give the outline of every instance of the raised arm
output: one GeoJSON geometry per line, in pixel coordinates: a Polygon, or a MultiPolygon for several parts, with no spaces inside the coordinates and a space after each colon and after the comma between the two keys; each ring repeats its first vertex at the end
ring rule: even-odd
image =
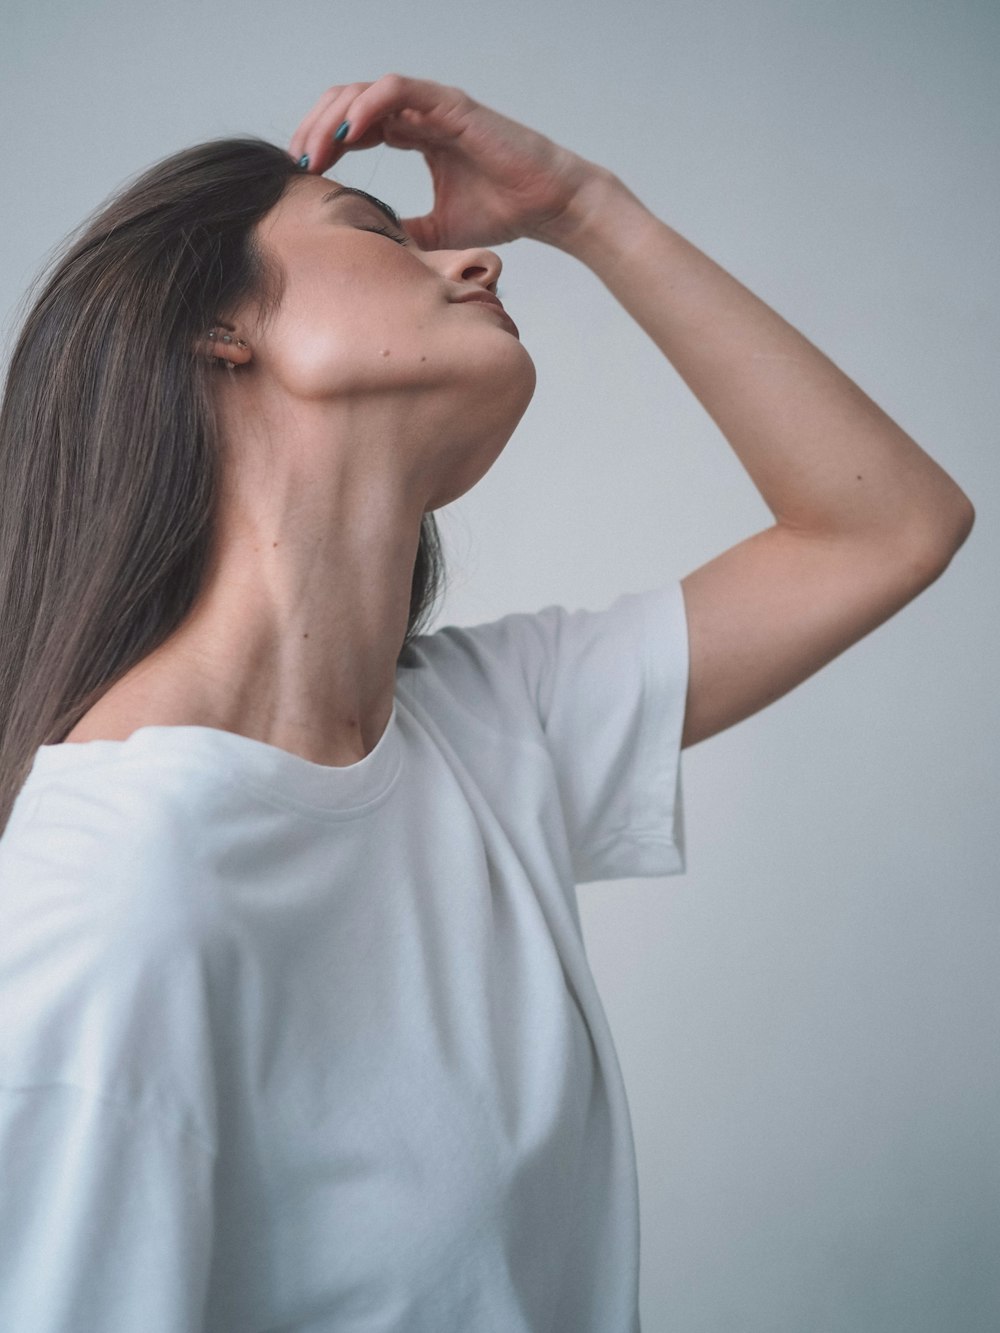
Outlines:
{"type": "Polygon", "coordinates": [[[818,349],[744,286],[648,209],[614,174],[477,102],[460,89],[390,73],[372,83],[329,88],[294,133],[290,152],[312,171],[326,171],[344,152],[383,143],[424,153],[435,184],[432,212],[403,222],[421,249],[495,245],[522,235],[553,245],[585,263],[655,342],[721,430],[775,518],[775,524],[726,550],[682,580],[689,634],[690,668],[683,745],[692,745],[736,723],[781,696],[897,612],[942,573],[974,523],[973,505],[951,477],[818,349]]]}
{"type": "Polygon", "coordinates": [[[775,518],[775,525],[733,546],[682,579],[689,630],[691,670],[683,744],[692,745],[745,718],[784,694],[899,610],[941,574],[974,525],[974,506],[952,478],[812,343],[716,263],[647,209],[615,175],[597,167],[550,241],[589,266],[662,351],[723,433],[775,518]]]}

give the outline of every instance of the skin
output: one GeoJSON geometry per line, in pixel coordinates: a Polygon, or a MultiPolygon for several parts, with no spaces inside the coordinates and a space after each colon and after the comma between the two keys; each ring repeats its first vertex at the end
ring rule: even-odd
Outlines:
{"type": "Polygon", "coordinates": [[[770,704],[894,614],[940,574],[971,529],[975,510],[953,479],[802,334],[642,203],[617,176],[450,86],[390,73],[371,83],[337,85],[326,90],[292,136],[291,158],[307,155],[310,172],[263,230],[293,271],[291,289],[277,327],[254,335],[246,316],[229,327],[250,346],[207,344],[206,353],[249,363],[222,386],[234,460],[220,563],[194,616],[153,661],[142,664],[96,719],[109,730],[67,739],[126,736],[139,723],[198,723],[238,731],[322,762],[345,765],[371,751],[391,713],[394,664],[404,633],[420,514],[462,494],[490,468],[531,398],[535,368],[508,326],[489,308],[448,305],[447,296],[495,284],[500,262],[485,246],[525,237],[554,246],[585,264],[651,338],[725,436],[776,521],[681,579],[689,638],[689,678],[681,747],[694,745],[770,704]],[[340,154],[381,145],[422,152],[435,189],[432,212],[405,221],[424,253],[364,231],[365,214],[320,221],[315,196],[340,154]]]}
{"type": "Polygon", "coordinates": [[[396,662],[404,638],[422,515],[457,499],[480,480],[498,457],[531,400],[536,366],[509,324],[489,305],[454,302],[477,289],[494,292],[502,266],[498,255],[485,248],[422,250],[364,228],[394,228],[371,203],[351,196],[321,205],[332,180],[303,174],[257,227],[264,248],[278,257],[288,277],[280,312],[261,330],[245,311],[218,325],[248,346],[204,340],[202,352],[236,361],[238,369],[218,376],[226,447],[224,500],[214,559],[199,602],[177,632],[104,695],[65,740],[122,739],[142,725],[200,725],[235,732],[325,765],[346,766],[366,757],[384,734],[393,704],[396,662]]]}

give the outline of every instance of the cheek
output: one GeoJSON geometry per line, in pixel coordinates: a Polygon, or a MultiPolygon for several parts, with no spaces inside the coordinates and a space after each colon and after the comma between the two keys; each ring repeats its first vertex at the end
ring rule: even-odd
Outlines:
{"type": "Polygon", "coordinates": [[[280,311],[266,330],[270,368],[276,381],[294,395],[309,398],[328,390],[332,370],[350,356],[351,304],[349,285],[329,273],[329,265],[301,265],[288,277],[280,311]]]}
{"type": "Polygon", "coordinates": [[[365,255],[338,254],[335,266],[329,255],[312,256],[288,272],[282,307],[267,336],[273,352],[274,377],[296,396],[310,398],[375,387],[388,376],[418,379],[435,370],[454,374],[460,364],[477,353],[472,345],[480,341],[447,304],[438,289],[439,282],[432,273],[415,272],[411,256],[391,252],[373,257],[367,246],[365,255]]]}
{"type": "Polygon", "coordinates": [[[449,347],[432,349],[432,330],[404,324],[390,312],[381,318],[369,308],[367,318],[353,317],[342,309],[331,312],[329,305],[318,297],[284,318],[269,337],[269,362],[274,379],[293,397],[305,400],[334,399],[376,391],[382,386],[424,382],[433,365],[454,367],[457,358],[449,347]]]}

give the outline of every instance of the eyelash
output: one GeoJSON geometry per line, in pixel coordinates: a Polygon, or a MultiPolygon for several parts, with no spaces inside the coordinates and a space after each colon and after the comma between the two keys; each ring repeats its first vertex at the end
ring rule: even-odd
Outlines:
{"type": "MultiPolygon", "coordinates": [[[[393,240],[399,244],[404,245],[408,244],[408,238],[399,234],[394,233],[382,227],[372,226],[374,227],[365,227],[360,229],[376,232],[386,236],[393,240]]],[[[498,287],[495,293],[500,300],[500,289],[498,287]]]]}
{"type": "Polygon", "coordinates": [[[379,233],[388,237],[397,243],[403,245],[407,244],[407,238],[397,233],[392,232],[387,229],[376,226],[366,227],[360,229],[379,233]]]}

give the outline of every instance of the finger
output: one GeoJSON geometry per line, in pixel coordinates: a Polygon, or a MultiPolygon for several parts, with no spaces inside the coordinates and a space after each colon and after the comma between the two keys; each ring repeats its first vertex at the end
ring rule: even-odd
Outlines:
{"type": "Polygon", "coordinates": [[[368,84],[359,82],[330,90],[335,94],[326,101],[312,118],[308,130],[302,139],[300,156],[305,153],[310,158],[306,170],[319,175],[330,168],[340,146],[332,142],[334,129],[342,123],[345,111],[368,84]]]}
{"type": "Polygon", "coordinates": [[[382,141],[384,132],[379,126],[390,117],[413,111],[421,115],[407,115],[407,128],[415,131],[418,120],[421,133],[407,136],[413,146],[418,146],[419,137],[438,140],[460,133],[460,124],[449,125],[449,120],[457,121],[467,105],[471,107],[471,100],[460,90],[428,80],[410,78],[397,74],[386,74],[348,100],[343,108],[338,100],[336,112],[328,116],[333,132],[343,119],[349,121],[349,129],[341,143],[334,146],[337,153],[370,146],[382,141]]]}
{"type": "Polygon", "coordinates": [[[428,116],[409,107],[399,112],[388,116],[379,122],[383,129],[383,139],[387,146],[405,150],[418,149],[426,152],[431,148],[432,138],[426,129],[428,116]]]}
{"type": "Polygon", "coordinates": [[[344,118],[344,111],[370,84],[359,82],[348,85],[331,87],[317,102],[313,109],[296,130],[290,149],[297,162],[304,153],[309,156],[308,170],[312,173],[320,174],[331,166],[337,146],[331,144],[333,130],[327,130],[332,122],[334,130],[344,118]]]}
{"type": "Polygon", "coordinates": [[[325,91],[301,120],[289,140],[289,154],[298,160],[305,150],[305,145],[308,135],[319,116],[344,90],[344,86],[333,86],[325,91]]]}

